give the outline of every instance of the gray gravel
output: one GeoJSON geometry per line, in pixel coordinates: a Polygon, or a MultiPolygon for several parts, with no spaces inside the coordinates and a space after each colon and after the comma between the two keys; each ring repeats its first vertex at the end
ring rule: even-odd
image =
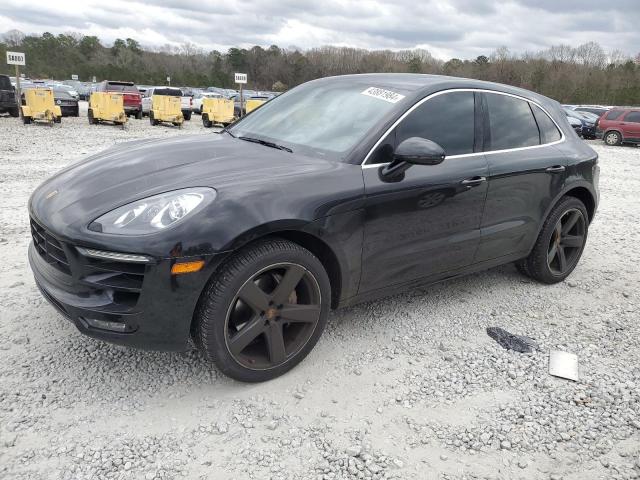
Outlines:
{"type": "Polygon", "coordinates": [[[600,155],[602,200],[583,259],[568,283],[545,287],[520,276],[511,265],[332,313],[326,333],[310,356],[290,374],[263,385],[242,385],[223,377],[195,351],[173,354],[129,350],[83,337],[45,302],[36,289],[27,262],[28,218],[25,206],[31,191],[47,176],[78,159],[121,141],[151,136],[209,134],[196,115],[182,130],[132,120],[125,131],[109,126],[88,126],[86,118],[68,119],[53,127],[24,126],[15,119],[0,117],[0,183],[5,194],[0,212],[0,369],[0,478],[15,479],[425,479],[623,479],[640,477],[640,148],[611,148],[592,142],[600,155]],[[578,354],[582,379],[576,383],[548,376],[548,352],[554,348],[578,354]],[[515,334],[531,336],[541,349],[527,355],[503,350],[484,333],[486,326],[500,326],[515,334]]]}

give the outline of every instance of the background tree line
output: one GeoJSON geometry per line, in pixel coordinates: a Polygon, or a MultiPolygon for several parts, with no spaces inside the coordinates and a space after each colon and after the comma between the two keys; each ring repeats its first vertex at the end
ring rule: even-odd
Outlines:
{"type": "MultiPolygon", "coordinates": [[[[144,48],[134,38],[118,39],[110,46],[106,46],[96,37],[72,33],[55,35],[46,32],[41,35],[27,35],[13,29],[0,37],[0,58],[4,59],[6,50],[14,49],[27,53],[26,75],[33,78],[69,79],[72,74],[78,74],[81,81],[89,81],[94,75],[98,80],[107,79],[130,80],[140,84],[165,84],[169,75],[172,85],[234,87],[233,72],[247,72],[250,87],[261,90],[283,90],[312,79],[332,75],[373,72],[403,72],[444,74],[500,82],[534,90],[564,103],[588,103],[622,105],[640,105],[640,52],[634,59],[618,51],[605,52],[599,44],[591,41],[577,47],[559,45],[539,52],[514,55],[504,46],[486,56],[482,55],[473,60],[453,58],[445,62],[435,58],[426,50],[370,50],[329,46],[303,50],[295,48],[284,49],[274,45],[269,47],[231,48],[226,52],[205,51],[192,44],[185,44],[179,47],[167,46],[155,49],[144,48]]],[[[0,73],[12,73],[12,69],[3,62],[0,73]]]]}

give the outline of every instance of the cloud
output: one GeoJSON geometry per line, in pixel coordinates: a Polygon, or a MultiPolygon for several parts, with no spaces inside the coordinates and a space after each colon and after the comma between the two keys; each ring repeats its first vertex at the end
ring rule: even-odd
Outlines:
{"type": "Polygon", "coordinates": [[[7,30],[15,28],[27,33],[61,33],[73,31],[87,35],[97,35],[107,45],[117,38],[130,36],[151,47],[192,43],[205,50],[225,50],[233,46],[272,45],[309,48],[325,45],[335,45],[374,49],[426,48],[441,58],[472,58],[481,54],[488,54],[500,46],[506,46],[513,52],[538,51],[560,43],[575,46],[594,40],[609,51],[617,49],[631,55],[637,54],[640,47],[640,11],[635,0],[620,0],[605,7],[600,0],[509,0],[502,2],[491,0],[328,0],[321,2],[314,0],[149,0],[124,0],[71,2],[67,0],[35,3],[18,0],[3,0],[0,4],[0,24],[7,30]]]}

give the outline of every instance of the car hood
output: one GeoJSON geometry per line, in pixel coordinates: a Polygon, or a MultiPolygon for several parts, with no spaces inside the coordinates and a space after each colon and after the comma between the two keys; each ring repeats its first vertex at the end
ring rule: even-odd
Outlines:
{"type": "Polygon", "coordinates": [[[337,174],[336,169],[346,168],[346,164],[303,156],[236,139],[227,134],[208,134],[162,139],[148,139],[120,144],[96,155],[90,157],[65,169],[46,181],[35,190],[29,202],[30,213],[44,226],[59,225],[71,226],[76,221],[86,222],[122,205],[151,195],[187,187],[203,186],[215,188],[220,196],[229,191],[236,195],[266,189],[278,189],[280,183],[290,183],[303,176],[326,173],[337,174]]]}

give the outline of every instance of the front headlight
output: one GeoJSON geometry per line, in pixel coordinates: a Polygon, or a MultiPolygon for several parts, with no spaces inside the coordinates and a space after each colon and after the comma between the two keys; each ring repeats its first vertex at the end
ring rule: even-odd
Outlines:
{"type": "Polygon", "coordinates": [[[142,199],[117,208],[99,217],[88,226],[90,230],[105,233],[127,235],[137,235],[154,233],[173,226],[194,212],[204,207],[215,199],[216,193],[215,189],[204,187],[197,187],[172,191],[142,199]]]}

